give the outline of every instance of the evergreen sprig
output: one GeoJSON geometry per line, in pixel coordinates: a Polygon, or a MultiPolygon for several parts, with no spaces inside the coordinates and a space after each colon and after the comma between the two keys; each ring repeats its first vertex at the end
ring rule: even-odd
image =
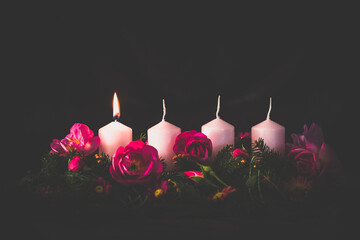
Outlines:
{"type": "Polygon", "coordinates": [[[263,139],[259,138],[252,146],[252,152],[254,160],[253,161],[254,164],[257,164],[257,168],[260,169],[263,173],[267,173],[268,176],[271,175],[275,178],[281,179],[282,180],[287,179],[291,176],[295,176],[296,170],[287,157],[277,152],[272,150],[265,144],[263,139]]]}
{"type": "MultiPolygon", "coordinates": [[[[174,157],[175,169],[169,170],[164,159],[160,159],[163,166],[163,171],[158,183],[153,186],[138,186],[126,187],[116,183],[111,177],[109,170],[111,159],[107,156],[94,153],[86,156],[81,155],[81,159],[85,162],[85,166],[80,172],[73,172],[68,169],[69,161],[75,156],[80,154],[75,151],[71,152],[65,157],[55,154],[46,154],[42,159],[42,168],[30,176],[25,177],[23,183],[32,191],[36,191],[47,195],[57,193],[56,189],[62,189],[61,193],[65,195],[82,195],[82,201],[86,201],[89,187],[93,180],[100,177],[111,183],[113,191],[108,201],[118,205],[120,209],[139,209],[157,202],[166,203],[203,203],[213,199],[214,194],[220,195],[232,188],[236,189],[229,201],[240,208],[245,205],[262,204],[269,200],[282,196],[284,191],[283,184],[296,174],[296,170],[288,158],[270,149],[265,143],[263,139],[258,139],[255,143],[251,143],[250,139],[242,139],[241,144],[225,146],[212,160],[201,164],[187,155],[181,154],[174,157]],[[166,194],[154,196],[154,191],[159,190],[160,182],[167,182],[166,194]],[[247,153],[249,157],[234,157],[233,153],[236,148],[240,148],[247,153]],[[200,171],[204,175],[190,178],[185,175],[183,171],[200,171]]],[[[140,134],[139,139],[146,142],[146,134],[140,134]]]]}
{"type": "Polygon", "coordinates": [[[177,154],[179,155],[174,156],[173,160],[175,165],[176,170],[181,172],[188,171],[200,171],[200,167],[196,164],[196,160],[191,159],[190,156],[182,154],[177,154]]]}
{"type": "Polygon", "coordinates": [[[233,150],[234,150],[232,145],[226,145],[222,150],[218,152],[217,156],[214,159],[212,166],[214,170],[219,176],[222,179],[227,182],[232,186],[237,187],[243,183],[246,177],[248,166],[248,162],[240,161],[243,159],[235,159],[232,154],[233,150]]]}
{"type": "Polygon", "coordinates": [[[60,156],[59,154],[54,154],[50,153],[45,155],[44,156],[42,159],[42,167],[41,171],[42,175],[47,176],[49,177],[54,176],[61,174],[65,171],[67,170],[68,164],[68,159],[65,158],[60,156]]]}

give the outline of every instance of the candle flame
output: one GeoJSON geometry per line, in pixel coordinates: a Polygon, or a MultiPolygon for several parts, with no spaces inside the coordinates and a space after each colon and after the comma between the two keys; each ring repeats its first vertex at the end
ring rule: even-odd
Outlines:
{"type": "Polygon", "coordinates": [[[113,103],[113,118],[115,121],[119,119],[120,115],[120,107],[118,98],[116,92],[114,92],[113,103]]]}

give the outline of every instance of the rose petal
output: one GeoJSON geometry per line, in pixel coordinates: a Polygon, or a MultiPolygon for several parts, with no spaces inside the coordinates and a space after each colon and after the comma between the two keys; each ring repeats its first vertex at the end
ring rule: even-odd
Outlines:
{"type": "Polygon", "coordinates": [[[78,156],[74,156],[76,157],[73,157],[68,166],[68,169],[74,172],[77,172],[81,170],[85,164],[83,160],[78,156]]]}
{"type": "Polygon", "coordinates": [[[192,131],[186,131],[182,133],[181,133],[176,137],[174,147],[173,145],[173,150],[175,154],[185,154],[185,148],[187,141],[191,138],[197,133],[195,130],[190,130],[192,131]]]}
{"type": "Polygon", "coordinates": [[[87,142],[82,150],[86,156],[87,155],[88,155],[94,152],[99,146],[100,142],[100,138],[97,136],[92,138],[91,137],[90,141],[87,142]]]}
{"type": "Polygon", "coordinates": [[[293,141],[293,145],[296,146],[304,146],[306,145],[306,141],[304,135],[301,135],[293,133],[292,135],[291,133],[291,137],[293,141]]]}
{"type": "Polygon", "coordinates": [[[203,173],[199,171],[185,171],[184,174],[188,177],[204,177],[203,173]]]}
{"type": "Polygon", "coordinates": [[[320,148],[324,140],[323,132],[322,130],[317,124],[313,123],[312,123],[309,129],[308,129],[306,125],[304,127],[304,134],[303,134],[307,142],[310,142],[317,145],[320,148]]]}
{"type": "Polygon", "coordinates": [[[153,161],[152,163],[151,161],[147,169],[143,174],[141,174],[143,175],[138,178],[141,179],[145,177],[149,174],[152,169],[154,165],[153,161]]]}
{"type": "Polygon", "coordinates": [[[133,141],[128,144],[125,148],[125,151],[137,151],[143,149],[146,144],[142,141],[138,140],[137,141],[133,141]]]}
{"type": "Polygon", "coordinates": [[[249,159],[249,154],[245,151],[239,148],[238,148],[234,150],[233,152],[233,156],[234,158],[238,158],[247,159],[245,160],[249,159]]]}
{"type": "Polygon", "coordinates": [[[110,169],[110,173],[114,180],[126,186],[134,184],[146,184],[158,179],[162,170],[162,165],[159,158],[157,150],[153,147],[148,145],[141,141],[132,141],[124,148],[120,147],[114,155],[112,165],[110,169]],[[136,166],[132,166],[132,164],[136,164],[136,166]]]}
{"type": "Polygon", "coordinates": [[[113,156],[113,158],[115,158],[120,159],[125,152],[125,148],[121,146],[117,149],[117,150],[113,156]]]}
{"type": "Polygon", "coordinates": [[[84,146],[86,142],[88,142],[94,135],[93,131],[90,130],[89,127],[84,124],[79,123],[75,123],[70,130],[70,134],[69,135],[74,139],[78,140],[80,145],[84,146]]]}
{"type": "Polygon", "coordinates": [[[194,135],[195,138],[198,139],[207,139],[207,136],[204,134],[200,132],[196,132],[194,135]]]}
{"type": "Polygon", "coordinates": [[[61,141],[57,139],[53,139],[52,143],[51,142],[50,146],[52,150],[49,152],[52,153],[57,153],[61,156],[66,156],[69,151],[62,145],[64,144],[61,144],[61,141]]]}

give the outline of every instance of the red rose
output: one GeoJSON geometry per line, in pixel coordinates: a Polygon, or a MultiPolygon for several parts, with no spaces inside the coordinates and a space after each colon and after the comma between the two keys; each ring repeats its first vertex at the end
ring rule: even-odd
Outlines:
{"type": "Polygon", "coordinates": [[[205,160],[212,155],[212,143],[210,139],[207,136],[200,132],[197,132],[194,130],[190,131],[187,131],[182,133],[178,135],[175,141],[173,148],[175,154],[183,154],[187,155],[196,160],[204,161],[205,160]]]}
{"type": "Polygon", "coordinates": [[[305,148],[297,147],[299,148],[293,148],[289,153],[289,158],[292,159],[299,173],[303,175],[312,177],[317,175],[320,174],[320,163],[319,159],[318,154],[309,150],[305,148]]]}
{"type": "Polygon", "coordinates": [[[340,177],[341,171],[341,165],[335,153],[328,144],[324,143],[324,138],[322,130],[317,124],[313,123],[308,129],[307,125],[304,125],[304,131],[302,135],[296,134],[292,134],[293,144],[287,144],[289,151],[288,155],[296,167],[299,173],[311,177],[322,177],[323,179],[335,177],[340,177]]]}
{"type": "Polygon", "coordinates": [[[153,146],[147,145],[139,140],[130,142],[126,147],[119,147],[116,152],[113,158],[112,163],[110,167],[110,173],[113,179],[122,184],[127,186],[135,184],[143,184],[152,183],[152,181],[158,180],[163,169],[157,151],[153,146]]]}

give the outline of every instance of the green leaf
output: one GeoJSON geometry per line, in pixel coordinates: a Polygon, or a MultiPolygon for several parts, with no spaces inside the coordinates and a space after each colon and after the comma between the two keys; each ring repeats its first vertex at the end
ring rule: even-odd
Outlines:
{"type": "Polygon", "coordinates": [[[204,178],[202,177],[197,176],[194,176],[190,177],[191,179],[198,183],[201,183],[199,182],[203,181],[204,178]]]}
{"type": "Polygon", "coordinates": [[[198,177],[191,177],[191,179],[192,179],[197,182],[197,183],[202,184],[208,185],[216,188],[217,190],[219,187],[219,186],[215,184],[210,180],[206,178],[198,177]]]}

